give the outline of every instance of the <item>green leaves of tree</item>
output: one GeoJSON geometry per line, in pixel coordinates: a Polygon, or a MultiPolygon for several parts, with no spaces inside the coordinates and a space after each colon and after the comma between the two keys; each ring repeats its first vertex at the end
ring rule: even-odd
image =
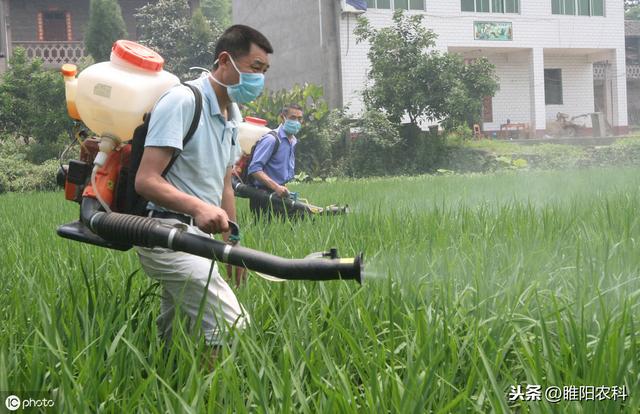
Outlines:
{"type": "Polygon", "coordinates": [[[323,98],[324,92],[322,87],[314,84],[305,84],[301,85],[294,85],[291,90],[266,91],[256,100],[244,106],[243,115],[263,118],[268,121],[270,127],[276,128],[280,123],[279,115],[284,107],[292,103],[300,105],[303,109],[305,122],[298,136],[299,140],[296,155],[297,170],[308,172],[313,176],[326,175],[332,163],[334,149],[336,143],[342,142],[347,122],[339,111],[330,111],[327,103],[323,98]]]}
{"type": "Polygon", "coordinates": [[[91,0],[89,20],[86,31],[85,38],[85,45],[89,54],[93,57],[96,62],[108,61],[113,43],[119,39],[125,38],[127,34],[120,7],[116,0],[91,0]]]}
{"type": "Polygon", "coordinates": [[[393,17],[394,25],[374,30],[365,18],[359,18],[355,32],[358,42],[368,41],[370,48],[368,54],[371,66],[368,74],[371,82],[364,91],[364,101],[369,109],[383,110],[392,122],[399,123],[405,115],[415,125],[421,120],[443,120],[450,124],[475,121],[480,117],[481,97],[493,95],[498,87],[493,66],[484,59],[479,59],[472,63],[466,65],[460,56],[432,50],[436,45],[436,34],[422,25],[422,15],[405,16],[402,10],[395,10],[393,17]]]}
{"type": "Polygon", "coordinates": [[[230,0],[201,0],[200,5],[202,12],[207,19],[215,23],[220,27],[224,28],[230,26],[232,23],[231,5],[230,0]]]}
{"type": "Polygon", "coordinates": [[[165,69],[173,73],[184,80],[193,78],[194,74],[189,71],[190,67],[197,66],[211,68],[215,59],[214,54],[215,44],[222,31],[220,27],[206,18],[200,9],[196,9],[192,15],[186,0],[160,0],[154,3],[150,3],[140,8],[135,16],[138,20],[139,42],[158,52],[165,60],[165,69]]]}
{"type": "Polygon", "coordinates": [[[25,50],[21,48],[15,48],[9,63],[9,69],[2,76],[0,83],[0,132],[22,138],[26,144],[31,138],[35,138],[39,143],[55,142],[60,134],[64,133],[69,123],[69,119],[66,113],[63,79],[59,73],[45,70],[42,66],[42,61],[37,59],[31,60],[27,58],[25,50]]]}

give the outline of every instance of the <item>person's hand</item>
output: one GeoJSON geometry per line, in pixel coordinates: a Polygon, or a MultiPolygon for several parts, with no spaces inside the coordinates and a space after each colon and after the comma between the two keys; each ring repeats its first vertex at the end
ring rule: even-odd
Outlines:
{"type": "Polygon", "coordinates": [[[215,234],[229,231],[228,218],[226,211],[214,205],[204,204],[202,208],[194,215],[194,223],[199,229],[206,233],[215,234]]]}
{"type": "Polygon", "coordinates": [[[233,282],[235,287],[237,288],[243,285],[247,278],[247,273],[245,268],[238,266],[234,266],[227,264],[226,267],[227,279],[231,282],[233,282]]]}
{"type": "Polygon", "coordinates": [[[281,198],[286,198],[289,194],[289,190],[284,186],[278,185],[275,190],[276,195],[281,198]]]}

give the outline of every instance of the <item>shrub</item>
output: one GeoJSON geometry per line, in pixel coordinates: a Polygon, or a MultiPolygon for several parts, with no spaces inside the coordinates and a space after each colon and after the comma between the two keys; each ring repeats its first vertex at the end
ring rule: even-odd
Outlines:
{"type": "Polygon", "coordinates": [[[324,93],[322,87],[312,84],[295,85],[289,90],[270,91],[266,90],[259,98],[243,107],[244,116],[254,116],[267,120],[270,127],[275,128],[280,124],[279,115],[285,106],[292,103],[299,104],[302,108],[305,120],[301,130],[297,136],[298,140],[296,151],[296,171],[304,171],[312,176],[329,176],[338,164],[344,150],[344,137],[348,128],[349,122],[341,111],[337,110],[330,111],[326,102],[323,97],[324,93]]]}
{"type": "Polygon", "coordinates": [[[407,160],[402,158],[402,142],[398,128],[393,123],[389,121],[385,115],[378,111],[368,111],[355,123],[357,132],[351,141],[348,153],[348,174],[355,177],[378,176],[393,174],[403,169],[403,163],[407,160]]]}
{"type": "Polygon", "coordinates": [[[9,192],[41,191],[48,190],[54,190],[56,187],[55,177],[60,164],[55,160],[48,160],[39,165],[28,162],[26,158],[28,146],[20,141],[5,139],[0,144],[0,193],[9,192]]]}
{"type": "Polygon", "coordinates": [[[2,76],[0,84],[0,131],[6,135],[21,137],[25,143],[30,143],[32,138],[41,143],[57,141],[59,136],[64,133],[71,123],[67,115],[65,102],[63,78],[59,73],[45,70],[42,66],[42,61],[37,59],[29,60],[24,49],[16,48],[10,60],[10,67],[2,76]]]}

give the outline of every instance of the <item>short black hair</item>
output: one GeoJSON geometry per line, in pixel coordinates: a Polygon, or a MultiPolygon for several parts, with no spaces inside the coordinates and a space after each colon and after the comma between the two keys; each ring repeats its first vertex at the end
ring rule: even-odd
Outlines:
{"type": "MultiPolygon", "coordinates": [[[[218,59],[220,53],[227,51],[234,58],[239,58],[248,54],[252,43],[255,44],[267,53],[272,54],[274,50],[267,38],[257,30],[245,25],[238,24],[229,27],[224,32],[216,43],[215,52],[215,59],[218,59]]],[[[217,67],[217,62],[214,66],[217,67]]]]}
{"type": "Polygon", "coordinates": [[[302,107],[299,104],[295,103],[290,103],[282,108],[281,114],[287,114],[289,113],[289,109],[299,110],[303,112],[304,112],[302,107]]]}

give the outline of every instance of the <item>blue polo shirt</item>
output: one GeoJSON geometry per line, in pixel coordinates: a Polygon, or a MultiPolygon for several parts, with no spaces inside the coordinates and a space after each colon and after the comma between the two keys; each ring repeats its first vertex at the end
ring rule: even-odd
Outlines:
{"type": "MultiPolygon", "coordinates": [[[[229,122],[222,116],[216,95],[207,77],[203,77],[189,82],[200,89],[203,97],[203,108],[198,127],[193,136],[183,150],[182,143],[193,119],[195,108],[195,96],[187,86],[178,85],[166,92],[158,101],[152,111],[145,147],[171,147],[180,154],[166,176],[167,181],[183,192],[194,196],[210,204],[220,206],[227,168],[232,167],[240,152],[240,145],[232,145],[232,142],[237,142],[237,128],[242,116],[236,104],[229,108],[229,122]]],[[[158,210],[166,210],[150,202],[147,208],[158,210]]]]}
{"type": "MultiPolygon", "coordinates": [[[[275,145],[276,138],[271,134],[267,134],[262,137],[256,145],[251,163],[247,171],[249,175],[259,171],[262,171],[274,181],[282,186],[294,178],[295,170],[295,147],[297,143],[295,135],[289,140],[281,125],[277,131],[280,144],[276,153],[271,158],[275,145]]],[[[260,187],[264,187],[260,182],[254,180],[255,184],[260,187]]]]}

